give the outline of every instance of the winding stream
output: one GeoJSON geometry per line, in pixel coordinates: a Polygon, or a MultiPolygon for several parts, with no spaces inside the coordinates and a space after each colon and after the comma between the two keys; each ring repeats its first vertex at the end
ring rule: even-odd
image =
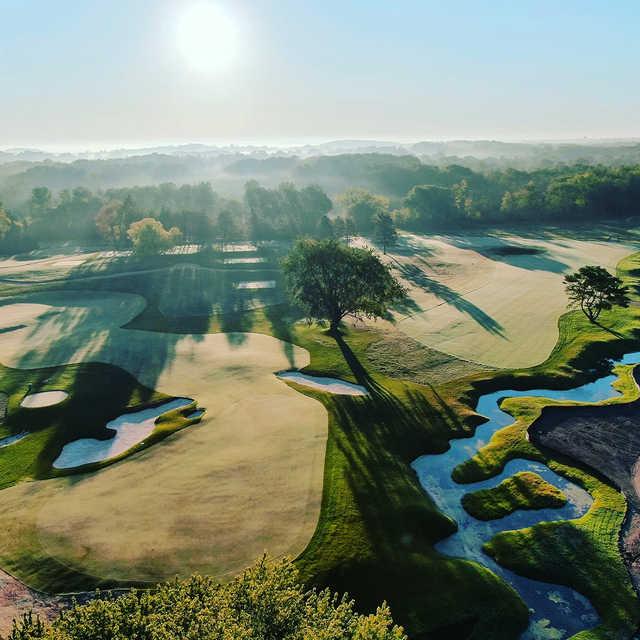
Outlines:
{"type": "MultiPolygon", "coordinates": [[[[437,544],[435,549],[446,555],[477,561],[492,570],[515,588],[531,611],[530,624],[522,638],[529,640],[538,639],[554,640],[568,637],[580,631],[595,626],[599,621],[598,615],[585,597],[567,587],[528,579],[503,568],[482,551],[482,545],[501,531],[526,528],[543,521],[554,521],[578,518],[587,511],[593,502],[591,496],[583,489],[540,463],[522,459],[509,461],[502,473],[487,480],[470,484],[457,484],[450,476],[456,466],[468,459],[487,443],[496,431],[513,423],[513,418],[498,406],[505,397],[539,397],[583,403],[598,402],[620,394],[611,386],[618,376],[609,375],[592,382],[570,390],[502,390],[480,396],[475,410],[489,420],[477,428],[473,437],[450,440],[450,449],[442,454],[421,456],[412,463],[421,484],[442,511],[455,519],[459,528],[457,532],[437,544]],[[519,471],[533,471],[563,491],[569,501],[562,507],[555,509],[519,510],[503,518],[487,522],[478,520],[468,514],[461,505],[461,497],[469,492],[493,487],[519,471]]],[[[640,352],[627,354],[612,364],[640,364],[640,352]]]]}

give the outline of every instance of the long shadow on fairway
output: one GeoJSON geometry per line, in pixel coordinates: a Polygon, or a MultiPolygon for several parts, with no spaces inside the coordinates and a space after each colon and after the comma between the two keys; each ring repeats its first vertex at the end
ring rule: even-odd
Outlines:
{"type": "Polygon", "coordinates": [[[399,267],[402,276],[409,282],[427,291],[432,293],[443,301],[469,316],[488,332],[506,339],[504,329],[501,324],[480,308],[446,285],[428,276],[417,265],[407,264],[399,267]]]}
{"type": "Polygon", "coordinates": [[[369,386],[371,395],[361,398],[323,394],[322,400],[330,411],[331,444],[327,452],[327,470],[322,515],[314,538],[301,558],[302,569],[312,568],[313,583],[352,594],[364,610],[374,609],[381,600],[389,601],[397,619],[408,626],[411,633],[448,624],[453,615],[436,620],[416,613],[425,610],[434,611],[434,599],[446,607],[442,584],[450,585],[464,597],[456,602],[456,620],[472,621],[480,614],[495,624],[501,615],[490,607],[497,602],[507,602],[513,611],[501,621],[525,616],[507,587],[486,570],[471,563],[441,556],[433,549],[433,545],[456,530],[455,522],[438,510],[433,500],[423,491],[410,464],[418,452],[441,452],[447,449],[449,438],[470,434],[470,427],[451,408],[446,412],[444,401],[431,389],[398,382],[387,388],[375,381],[347,343],[348,338],[338,335],[336,341],[358,381],[369,386]]]}
{"type": "Polygon", "coordinates": [[[463,249],[472,250],[489,259],[506,263],[516,267],[532,271],[546,271],[554,273],[563,273],[568,269],[568,265],[550,256],[546,248],[527,244],[518,243],[511,240],[507,240],[497,235],[483,236],[482,240],[488,236],[491,240],[491,245],[484,242],[479,242],[472,236],[448,236],[444,239],[453,246],[463,249]]]}

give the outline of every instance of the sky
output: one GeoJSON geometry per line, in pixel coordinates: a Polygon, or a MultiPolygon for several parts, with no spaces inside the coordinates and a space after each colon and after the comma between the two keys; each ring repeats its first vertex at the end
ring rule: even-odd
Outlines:
{"type": "Polygon", "coordinates": [[[408,141],[454,139],[563,139],[640,137],[640,85],[638,81],[640,4],[637,0],[522,0],[506,2],[403,0],[0,0],[0,147],[34,147],[75,150],[190,142],[286,145],[346,138],[408,141]]]}

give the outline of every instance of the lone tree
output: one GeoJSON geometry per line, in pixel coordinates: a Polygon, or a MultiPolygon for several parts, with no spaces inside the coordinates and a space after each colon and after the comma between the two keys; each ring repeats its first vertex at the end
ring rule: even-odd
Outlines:
{"type": "Polygon", "coordinates": [[[397,232],[393,220],[389,214],[381,212],[376,216],[375,223],[375,233],[376,239],[383,247],[383,252],[386,256],[387,247],[392,246],[397,242],[397,232]]]}
{"type": "Polygon", "coordinates": [[[287,287],[291,299],[304,309],[309,319],[329,321],[331,333],[336,333],[340,323],[346,316],[374,318],[383,316],[391,304],[404,298],[407,292],[390,273],[390,267],[383,265],[372,251],[349,247],[335,240],[307,240],[299,240],[283,263],[287,287]]]}
{"type": "Polygon", "coordinates": [[[181,237],[181,232],[176,226],[167,231],[164,227],[161,222],[153,218],[147,217],[130,225],[127,234],[133,245],[134,253],[141,256],[157,255],[176,245],[181,237]]]}
{"type": "Polygon", "coordinates": [[[569,300],[569,307],[579,307],[591,322],[595,323],[602,310],[611,309],[614,305],[625,307],[629,305],[628,289],[619,278],[615,277],[602,267],[591,265],[580,268],[576,273],[565,276],[564,281],[569,300]]]}

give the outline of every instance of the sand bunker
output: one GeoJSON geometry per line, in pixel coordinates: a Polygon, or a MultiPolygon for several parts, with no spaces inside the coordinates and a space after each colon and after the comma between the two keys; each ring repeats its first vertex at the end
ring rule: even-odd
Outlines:
{"type": "Polygon", "coordinates": [[[307,387],[334,394],[342,395],[361,396],[368,395],[368,391],[365,387],[335,378],[306,375],[300,372],[290,371],[286,371],[275,374],[279,379],[290,380],[296,383],[307,387]]]}
{"type": "Polygon", "coordinates": [[[261,263],[265,262],[265,258],[261,257],[246,257],[242,258],[224,258],[224,264],[248,264],[261,263]]]}
{"type": "Polygon", "coordinates": [[[179,398],[158,406],[131,413],[126,413],[107,423],[107,428],[115,430],[116,434],[108,440],[101,440],[86,438],[73,441],[64,446],[60,454],[53,463],[53,467],[61,469],[72,468],[113,458],[123,453],[142,441],[153,432],[158,417],[172,410],[191,404],[194,400],[186,398],[179,398]]]}
{"type": "Polygon", "coordinates": [[[39,392],[26,395],[19,405],[24,408],[39,408],[51,406],[61,403],[68,397],[68,393],[61,391],[48,391],[44,392],[39,392]]]}
{"type": "Polygon", "coordinates": [[[237,283],[236,288],[239,289],[267,289],[276,287],[276,280],[270,280],[268,281],[249,281],[241,282],[237,283]]]}
{"type": "Polygon", "coordinates": [[[252,243],[229,243],[224,245],[223,252],[252,252],[257,251],[257,247],[252,243]]]}

